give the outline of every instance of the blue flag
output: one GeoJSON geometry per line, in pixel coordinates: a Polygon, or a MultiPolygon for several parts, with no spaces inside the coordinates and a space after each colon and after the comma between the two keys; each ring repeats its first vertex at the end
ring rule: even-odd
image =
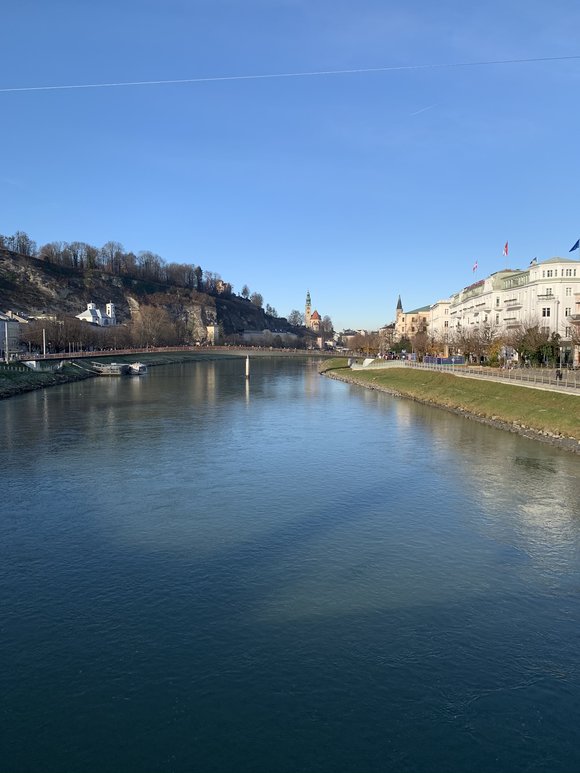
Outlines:
{"type": "Polygon", "coordinates": [[[570,252],[580,248],[580,240],[579,238],[569,251],[570,252]]]}

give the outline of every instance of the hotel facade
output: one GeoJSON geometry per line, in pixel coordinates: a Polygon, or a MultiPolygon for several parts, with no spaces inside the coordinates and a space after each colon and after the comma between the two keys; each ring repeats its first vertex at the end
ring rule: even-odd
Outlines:
{"type": "Polygon", "coordinates": [[[560,338],[560,346],[569,350],[574,362],[578,362],[578,346],[574,346],[580,327],[580,261],[555,257],[541,262],[534,260],[526,270],[515,270],[505,269],[473,283],[446,299],[438,300],[429,306],[405,313],[399,301],[397,306],[396,337],[409,336],[410,320],[420,314],[427,317],[427,333],[447,348],[459,334],[486,328],[500,334],[508,334],[518,328],[537,325],[548,335],[557,334],[560,338]]]}

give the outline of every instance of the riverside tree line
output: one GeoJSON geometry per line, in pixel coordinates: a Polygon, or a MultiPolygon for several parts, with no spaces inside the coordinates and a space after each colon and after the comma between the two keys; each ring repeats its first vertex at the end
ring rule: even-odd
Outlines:
{"type": "MultiPolygon", "coordinates": [[[[561,352],[561,336],[557,333],[548,333],[537,320],[530,319],[508,331],[502,330],[488,323],[481,326],[467,329],[461,328],[449,333],[445,339],[430,335],[426,323],[418,322],[414,336],[404,337],[397,341],[393,340],[394,328],[387,328],[385,333],[371,336],[357,336],[352,343],[352,347],[363,351],[378,352],[382,351],[405,352],[414,352],[419,360],[426,355],[438,356],[446,349],[452,354],[463,354],[467,361],[494,366],[505,364],[507,353],[511,350],[517,352],[520,363],[528,363],[533,366],[550,365],[557,365],[566,360],[566,354],[561,352]]],[[[573,326],[572,333],[571,346],[580,346],[580,329],[573,326]]]]}

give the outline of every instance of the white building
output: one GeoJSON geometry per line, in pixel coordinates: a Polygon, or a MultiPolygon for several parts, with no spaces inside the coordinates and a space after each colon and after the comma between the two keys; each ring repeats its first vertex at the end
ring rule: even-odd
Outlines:
{"type": "Polygon", "coordinates": [[[580,328],[580,260],[554,257],[541,262],[534,259],[526,270],[508,269],[497,272],[466,287],[449,298],[437,301],[430,306],[404,313],[400,298],[397,305],[395,328],[395,341],[403,336],[412,337],[417,329],[417,323],[426,318],[428,335],[440,343],[445,352],[457,334],[485,328],[502,335],[521,327],[537,325],[549,335],[559,334],[561,348],[578,364],[580,347],[575,345],[580,328]]]}
{"type": "Polygon", "coordinates": [[[443,299],[436,302],[430,306],[428,318],[428,325],[427,330],[430,337],[443,344],[444,352],[446,356],[449,339],[449,322],[450,318],[449,313],[451,303],[450,299],[443,299]]]}
{"type": "Polygon", "coordinates": [[[534,260],[526,270],[507,270],[500,271],[465,288],[451,297],[449,307],[449,337],[460,331],[466,332],[486,326],[500,333],[506,333],[521,327],[537,325],[549,335],[559,334],[562,348],[568,349],[576,362],[579,354],[572,351],[573,329],[579,319],[576,298],[580,292],[580,261],[555,257],[541,262],[534,260]]]}
{"type": "Polygon", "coordinates": [[[91,302],[87,304],[87,309],[80,314],[76,315],[76,318],[100,326],[112,326],[117,325],[114,304],[110,302],[106,304],[105,313],[101,312],[101,310],[97,308],[95,303],[91,302]]]}
{"type": "Polygon", "coordinates": [[[539,263],[534,262],[525,270],[506,270],[498,272],[465,288],[450,298],[449,316],[451,329],[479,327],[486,324],[502,332],[525,325],[537,324],[550,334],[557,333],[563,341],[570,341],[575,309],[575,295],[580,292],[580,261],[555,257],[539,263]]]}
{"type": "Polygon", "coordinates": [[[503,280],[509,276],[514,281],[522,280],[521,274],[525,273],[518,270],[504,270],[493,274],[468,286],[451,296],[449,306],[449,325],[450,335],[461,329],[470,329],[488,325],[500,330],[508,329],[507,321],[509,316],[504,315],[503,294],[504,289],[503,280]]]}
{"type": "Polygon", "coordinates": [[[0,312],[0,359],[8,361],[12,355],[19,351],[20,343],[20,324],[9,315],[0,312]]]}

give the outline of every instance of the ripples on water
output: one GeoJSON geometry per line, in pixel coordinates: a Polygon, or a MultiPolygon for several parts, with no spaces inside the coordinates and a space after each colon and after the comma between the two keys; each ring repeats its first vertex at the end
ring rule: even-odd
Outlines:
{"type": "Polygon", "coordinates": [[[580,767],[575,735],[580,696],[578,647],[580,527],[578,457],[438,411],[319,377],[312,362],[253,360],[250,384],[245,384],[243,361],[203,363],[152,369],[146,379],[95,380],[22,396],[0,403],[5,495],[0,506],[1,576],[4,606],[0,652],[4,736],[1,769],[9,771],[412,771],[570,771],[580,767]]]}

